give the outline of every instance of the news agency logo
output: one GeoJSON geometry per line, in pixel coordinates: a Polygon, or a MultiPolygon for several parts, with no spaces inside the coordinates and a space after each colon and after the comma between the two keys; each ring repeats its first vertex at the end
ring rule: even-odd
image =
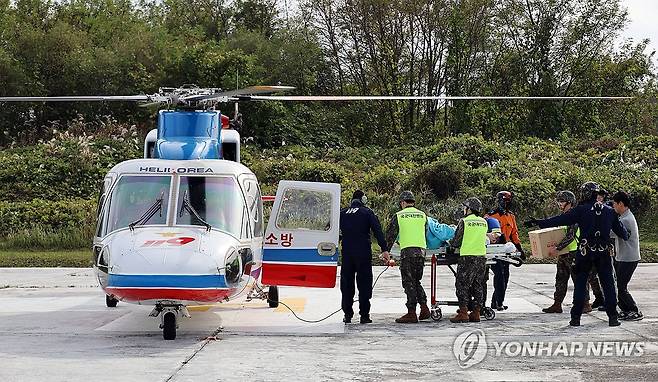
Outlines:
{"type": "Polygon", "coordinates": [[[487,352],[487,345],[485,333],[479,329],[473,330],[461,333],[455,340],[453,344],[453,353],[457,361],[460,368],[467,369],[482,362],[486,358],[487,352]]]}
{"type": "MultiPolygon", "coordinates": [[[[645,354],[646,342],[606,341],[590,341],[586,342],[574,341],[569,342],[565,341],[492,341],[492,355],[496,357],[589,357],[639,357],[645,354]]],[[[459,334],[453,344],[453,353],[460,368],[467,369],[480,363],[486,358],[488,351],[488,345],[484,331],[480,329],[475,329],[459,334]]]]}

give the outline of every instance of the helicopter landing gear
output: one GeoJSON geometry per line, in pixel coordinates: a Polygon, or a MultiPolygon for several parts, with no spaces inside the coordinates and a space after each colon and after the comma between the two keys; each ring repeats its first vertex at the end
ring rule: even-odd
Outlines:
{"type": "Polygon", "coordinates": [[[112,308],[116,307],[119,301],[119,300],[110,295],[106,295],[105,302],[106,300],[106,306],[112,308]]]}
{"type": "Polygon", "coordinates": [[[270,308],[277,308],[279,305],[279,293],[278,286],[268,286],[266,291],[264,288],[264,286],[256,284],[246,297],[246,301],[250,301],[256,299],[265,300],[270,308]]]}
{"type": "Polygon", "coordinates": [[[278,287],[276,286],[270,286],[268,287],[267,298],[268,304],[270,308],[277,308],[279,305],[279,294],[278,287]]]}
{"type": "Polygon", "coordinates": [[[161,320],[160,327],[163,331],[163,340],[174,340],[176,337],[176,333],[178,326],[178,321],[177,323],[178,316],[183,316],[191,319],[191,317],[186,307],[182,305],[172,304],[158,304],[148,316],[155,317],[160,316],[161,320]]]}

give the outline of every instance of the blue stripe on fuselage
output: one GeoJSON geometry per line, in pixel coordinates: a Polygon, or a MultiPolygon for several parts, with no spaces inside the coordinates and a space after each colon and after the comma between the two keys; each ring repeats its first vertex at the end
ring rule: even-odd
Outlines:
{"type": "Polygon", "coordinates": [[[122,287],[127,288],[134,287],[171,288],[228,288],[224,275],[145,275],[123,274],[109,274],[108,287],[122,287]]]}
{"type": "Polygon", "coordinates": [[[306,248],[308,249],[300,248],[264,248],[263,261],[270,262],[298,262],[302,263],[307,262],[337,262],[338,258],[337,253],[332,256],[321,256],[316,248],[306,248]]]}

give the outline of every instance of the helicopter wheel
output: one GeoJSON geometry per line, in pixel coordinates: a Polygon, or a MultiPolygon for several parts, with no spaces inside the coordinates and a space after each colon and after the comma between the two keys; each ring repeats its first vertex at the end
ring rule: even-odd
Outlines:
{"type": "Polygon", "coordinates": [[[162,326],[163,332],[163,336],[164,340],[175,340],[176,336],[176,314],[173,312],[165,312],[163,318],[163,322],[162,326]]]}
{"type": "Polygon", "coordinates": [[[279,296],[278,287],[276,286],[269,286],[267,296],[269,308],[277,308],[279,305],[279,296]]]}
{"type": "Polygon", "coordinates": [[[483,309],[484,317],[487,320],[492,320],[494,319],[496,314],[494,310],[492,308],[488,307],[484,307],[483,309]]]}
{"type": "Polygon", "coordinates": [[[118,299],[116,299],[113,297],[109,295],[106,295],[106,306],[109,307],[113,308],[117,306],[118,302],[118,299]]]}
{"type": "Polygon", "coordinates": [[[440,321],[442,317],[442,312],[441,308],[437,306],[438,307],[432,309],[430,317],[431,317],[433,321],[440,321]]]}

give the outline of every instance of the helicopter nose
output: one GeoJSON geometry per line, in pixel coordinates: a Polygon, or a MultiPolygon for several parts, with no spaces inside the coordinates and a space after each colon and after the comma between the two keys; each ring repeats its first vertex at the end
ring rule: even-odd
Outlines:
{"type": "Polygon", "coordinates": [[[164,300],[206,302],[220,301],[228,297],[235,286],[228,282],[224,271],[211,256],[195,251],[162,251],[155,253],[141,251],[122,256],[122,259],[114,263],[109,272],[107,291],[122,300],[142,302],[147,301],[160,301],[164,300]]]}
{"type": "Polygon", "coordinates": [[[223,264],[218,264],[214,257],[210,256],[195,249],[157,249],[145,249],[135,250],[121,256],[117,259],[114,259],[111,270],[120,272],[141,273],[145,274],[152,273],[172,275],[218,274],[219,274],[223,264]]]}

